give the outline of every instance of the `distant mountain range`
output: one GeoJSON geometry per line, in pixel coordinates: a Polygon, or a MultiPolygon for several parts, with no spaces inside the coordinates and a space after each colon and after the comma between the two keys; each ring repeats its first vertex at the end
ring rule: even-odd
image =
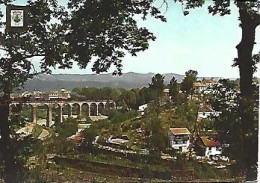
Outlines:
{"type": "MultiPolygon", "coordinates": [[[[37,76],[27,82],[22,90],[27,90],[29,91],[38,90],[42,91],[55,90],[63,88],[70,90],[76,87],[98,87],[98,88],[102,87],[123,88],[129,89],[134,88],[140,88],[146,86],[148,86],[150,82],[151,84],[151,80],[155,73],[139,74],[141,73],[128,72],[130,73],[125,73],[121,76],[112,76],[112,74],[99,74],[101,75],[93,74],[80,75],[78,74],[59,74],[47,75],[45,74],[37,76]]],[[[173,76],[177,79],[178,82],[181,82],[185,75],[181,75],[172,73],[168,73],[163,75],[165,76],[165,84],[168,84],[173,76]]],[[[218,77],[212,77],[217,80],[221,78],[218,77]]]]}

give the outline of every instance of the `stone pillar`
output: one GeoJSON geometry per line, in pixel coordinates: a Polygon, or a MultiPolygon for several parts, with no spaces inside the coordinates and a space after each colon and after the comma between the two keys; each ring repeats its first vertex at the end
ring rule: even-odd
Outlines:
{"type": "Polygon", "coordinates": [[[96,103],[97,109],[97,113],[96,113],[98,117],[99,113],[98,107],[99,107],[98,103],[96,103]]]}
{"type": "Polygon", "coordinates": [[[71,117],[72,115],[72,108],[71,104],[68,104],[68,117],[71,117]]]}
{"type": "Polygon", "coordinates": [[[81,116],[82,108],[82,104],[78,104],[78,109],[77,113],[78,111],[77,118],[79,118],[80,119],[82,115],[81,116]]]}
{"type": "Polygon", "coordinates": [[[31,111],[32,109],[32,116],[31,114],[32,121],[33,123],[37,123],[37,106],[36,105],[32,105],[31,111]]]}
{"type": "Polygon", "coordinates": [[[62,110],[63,112],[62,108],[62,104],[58,104],[58,122],[61,123],[63,122],[62,117],[63,117],[62,114],[62,110]]]}
{"type": "Polygon", "coordinates": [[[46,126],[49,127],[50,127],[50,126],[52,122],[52,104],[49,104],[48,106],[47,113],[47,117],[46,126]]]}
{"type": "Polygon", "coordinates": [[[90,108],[90,104],[87,104],[88,108],[87,106],[87,116],[90,116],[90,111],[91,113],[90,108]]]}

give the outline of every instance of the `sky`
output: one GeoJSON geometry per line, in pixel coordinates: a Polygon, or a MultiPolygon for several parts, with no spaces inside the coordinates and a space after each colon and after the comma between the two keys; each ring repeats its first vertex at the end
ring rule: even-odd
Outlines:
{"type": "MultiPolygon", "coordinates": [[[[150,18],[146,21],[138,20],[139,26],[145,26],[158,38],[154,41],[150,41],[149,49],[140,53],[139,52],[135,58],[128,54],[123,60],[123,73],[129,72],[146,73],[150,72],[163,74],[168,73],[185,74],[185,72],[191,69],[198,71],[198,76],[205,77],[222,77],[235,78],[239,77],[239,72],[237,67],[232,67],[233,59],[237,57],[236,45],[241,41],[241,29],[239,28],[238,11],[234,4],[231,8],[231,15],[227,15],[223,17],[218,15],[214,16],[208,13],[207,4],[201,8],[193,9],[187,17],[183,15],[182,7],[180,4],[172,3],[165,14],[167,18],[167,22],[165,23],[155,19],[150,18]]],[[[70,70],[53,70],[54,74],[66,73],[77,74],[88,74],[92,73],[91,69],[92,65],[91,63],[86,69],[79,69],[76,64],[70,70]]],[[[256,44],[253,51],[255,53],[260,52],[260,26],[257,27],[256,34],[256,44]]],[[[260,77],[260,70],[254,75],[260,77]]],[[[21,0],[20,2],[25,2],[21,0]]]]}

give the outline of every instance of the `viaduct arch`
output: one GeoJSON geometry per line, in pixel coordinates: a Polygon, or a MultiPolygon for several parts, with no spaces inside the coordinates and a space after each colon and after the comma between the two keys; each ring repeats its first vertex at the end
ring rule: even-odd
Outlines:
{"type": "Polygon", "coordinates": [[[58,122],[62,123],[64,114],[63,116],[65,105],[67,110],[66,112],[68,117],[72,116],[73,112],[73,106],[77,106],[76,114],[78,118],[80,118],[84,117],[82,112],[83,106],[87,106],[84,108],[86,108],[85,117],[92,116],[97,116],[103,113],[105,109],[114,109],[116,106],[115,102],[111,100],[107,101],[31,101],[19,102],[15,101],[11,102],[10,107],[18,105],[27,106],[31,107],[31,121],[35,123],[37,122],[37,107],[39,106],[43,106],[43,105],[47,106],[47,113],[46,126],[50,126],[52,121],[53,115],[53,111],[54,105],[58,105],[58,122]]]}

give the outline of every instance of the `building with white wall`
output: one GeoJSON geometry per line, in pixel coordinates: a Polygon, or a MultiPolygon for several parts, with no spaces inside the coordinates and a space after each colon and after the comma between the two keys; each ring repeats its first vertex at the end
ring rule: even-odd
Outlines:
{"type": "Polygon", "coordinates": [[[187,152],[190,144],[190,133],[188,129],[186,128],[170,128],[167,132],[168,140],[169,138],[169,143],[170,147],[174,149],[179,150],[182,152],[187,152]]]}
{"type": "Polygon", "coordinates": [[[197,139],[195,144],[196,148],[195,148],[198,155],[207,157],[208,158],[212,157],[210,156],[220,155],[222,154],[222,150],[221,146],[219,142],[214,140],[215,139],[206,136],[202,136],[197,139]]]}
{"type": "Polygon", "coordinates": [[[215,116],[215,117],[219,116],[220,112],[214,111],[211,106],[207,105],[203,105],[203,104],[199,106],[198,111],[198,118],[204,118],[202,119],[209,118],[211,116],[215,116]]]}

